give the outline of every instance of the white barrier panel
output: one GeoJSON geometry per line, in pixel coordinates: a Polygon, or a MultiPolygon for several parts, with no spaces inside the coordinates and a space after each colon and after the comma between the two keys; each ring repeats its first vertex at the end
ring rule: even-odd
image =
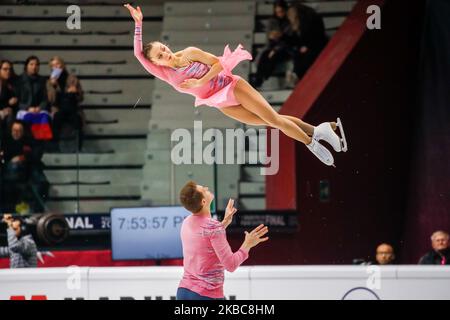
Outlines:
{"type": "MultiPolygon", "coordinates": [[[[224,288],[226,299],[248,300],[285,299],[326,299],[330,300],[353,299],[450,299],[450,266],[388,266],[384,267],[372,266],[255,266],[253,267],[242,267],[233,273],[226,273],[225,288],[224,288]]],[[[182,273],[182,267],[127,267],[105,268],[86,268],[71,267],[65,268],[0,270],[0,300],[8,299],[19,296],[28,299],[39,296],[49,299],[142,299],[161,300],[174,299],[182,273]]]]}
{"type": "MultiPolygon", "coordinates": [[[[89,287],[90,299],[134,299],[163,300],[175,299],[177,289],[184,270],[179,267],[156,267],[140,268],[128,267],[126,268],[91,268],[89,275],[89,287]]],[[[250,285],[249,276],[250,268],[246,267],[242,267],[233,273],[227,273],[224,290],[227,297],[232,299],[238,296],[241,299],[250,299],[250,285]]]]}
{"type": "Polygon", "coordinates": [[[251,285],[252,299],[285,299],[289,300],[294,299],[302,300],[315,299],[339,300],[374,299],[390,300],[395,299],[450,299],[450,268],[445,266],[315,266],[293,267],[286,266],[281,268],[267,267],[253,268],[251,274],[251,285]]]}
{"type": "Polygon", "coordinates": [[[96,300],[101,299],[109,299],[113,300],[122,299],[149,299],[154,300],[161,299],[168,300],[175,296],[179,281],[182,275],[182,268],[178,267],[159,267],[139,268],[128,267],[124,268],[92,268],[89,274],[90,299],[96,300]]]}
{"type": "Polygon", "coordinates": [[[31,269],[0,270],[0,300],[9,300],[13,297],[20,297],[28,300],[44,296],[49,300],[73,299],[77,297],[88,298],[88,274],[89,268],[71,267],[66,268],[53,268],[31,269]]]}

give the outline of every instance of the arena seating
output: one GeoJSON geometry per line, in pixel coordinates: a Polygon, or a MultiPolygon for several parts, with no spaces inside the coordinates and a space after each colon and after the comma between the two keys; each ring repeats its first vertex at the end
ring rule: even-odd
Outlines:
{"type": "MultiPolygon", "coordinates": [[[[82,1],[82,19],[81,30],[69,30],[66,26],[68,1],[51,1],[32,1],[43,5],[19,6],[5,0],[0,7],[0,58],[12,59],[17,73],[21,73],[26,57],[33,54],[41,58],[41,74],[48,76],[50,70],[46,62],[54,55],[59,55],[66,61],[68,70],[79,76],[85,92],[84,108],[87,120],[83,150],[80,154],[44,154],[45,173],[52,185],[48,205],[50,210],[67,213],[94,213],[109,212],[110,207],[167,204],[177,204],[177,191],[190,178],[214,188],[214,167],[206,165],[172,165],[170,159],[170,130],[178,128],[192,129],[194,120],[203,120],[203,128],[242,128],[241,124],[226,117],[217,110],[205,107],[193,108],[193,97],[178,93],[160,81],[147,74],[133,55],[132,46],[134,26],[128,12],[118,5],[123,2],[114,0],[98,1],[88,0],[82,1]]],[[[220,56],[226,43],[233,49],[240,43],[256,57],[265,42],[264,26],[272,12],[272,5],[263,1],[252,1],[174,2],[152,1],[150,5],[141,5],[145,17],[143,42],[160,39],[175,51],[188,46],[196,46],[220,56]]],[[[240,208],[265,209],[265,190],[264,177],[259,174],[260,165],[217,165],[218,208],[223,208],[229,197],[240,199],[240,208]]],[[[356,1],[314,1],[306,3],[323,15],[327,31],[331,37],[356,1]]],[[[281,77],[274,77],[266,82],[262,94],[278,110],[290,94],[290,90],[280,90],[281,77]]],[[[236,66],[235,73],[246,79],[256,68],[255,63],[247,61],[236,66]]],[[[250,145],[246,154],[257,152],[256,146],[250,145]]]]}

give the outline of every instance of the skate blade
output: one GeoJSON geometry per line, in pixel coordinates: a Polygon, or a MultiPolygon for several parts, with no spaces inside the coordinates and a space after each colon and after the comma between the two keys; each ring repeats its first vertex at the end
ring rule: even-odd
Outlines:
{"type": "Polygon", "coordinates": [[[341,137],[340,139],[342,147],[342,151],[345,152],[348,150],[347,140],[346,139],[344,130],[342,122],[340,118],[338,116],[337,121],[337,126],[339,129],[341,137]]]}
{"type": "Polygon", "coordinates": [[[333,142],[328,140],[324,138],[319,139],[318,141],[321,140],[325,141],[332,147],[335,152],[342,152],[342,146],[341,139],[338,134],[334,131],[330,122],[327,122],[328,126],[327,129],[331,134],[331,139],[333,139],[335,137],[338,141],[339,145],[338,148],[335,148],[335,146],[333,142]]]}

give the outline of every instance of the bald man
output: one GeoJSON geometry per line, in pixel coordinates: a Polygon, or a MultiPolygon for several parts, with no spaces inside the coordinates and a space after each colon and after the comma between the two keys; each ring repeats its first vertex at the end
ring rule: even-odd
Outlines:
{"type": "Polygon", "coordinates": [[[392,264],[392,263],[395,258],[394,250],[392,246],[388,244],[384,243],[382,243],[377,247],[376,252],[376,263],[379,265],[387,265],[392,264]]]}
{"type": "Polygon", "coordinates": [[[428,265],[450,265],[450,258],[449,237],[449,233],[442,231],[437,231],[432,234],[431,239],[432,250],[427,253],[419,260],[419,264],[428,265]]]}

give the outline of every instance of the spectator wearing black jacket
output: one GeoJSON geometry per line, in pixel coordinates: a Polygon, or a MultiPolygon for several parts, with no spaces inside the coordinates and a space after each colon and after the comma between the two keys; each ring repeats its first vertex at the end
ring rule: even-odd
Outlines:
{"type": "Polygon", "coordinates": [[[3,162],[1,173],[1,181],[3,194],[1,203],[3,211],[15,211],[15,206],[22,201],[31,201],[35,200],[30,188],[34,186],[37,191],[45,197],[48,190],[48,183],[46,179],[42,179],[42,174],[43,167],[41,161],[42,153],[40,148],[35,148],[33,144],[33,140],[28,138],[25,132],[25,126],[21,121],[15,120],[12,125],[11,132],[2,143],[2,148],[0,152],[3,162]]]}
{"type": "Polygon", "coordinates": [[[279,0],[274,3],[273,11],[273,15],[269,20],[267,30],[267,45],[260,54],[257,64],[257,71],[252,80],[252,85],[256,87],[260,87],[264,81],[272,75],[277,65],[285,61],[287,57],[286,52],[279,50],[282,45],[283,32],[289,27],[289,21],[287,17],[288,4],[283,0],[279,0]]]}
{"type": "Polygon", "coordinates": [[[30,56],[25,60],[24,73],[18,78],[18,88],[19,110],[25,110],[31,112],[37,112],[45,110],[48,110],[48,100],[46,86],[46,78],[40,75],[39,76],[40,60],[35,56],[30,56]]]}
{"type": "Polygon", "coordinates": [[[289,21],[289,26],[284,30],[282,40],[288,53],[294,64],[294,72],[298,79],[302,78],[303,76],[315,60],[325,46],[328,40],[325,31],[324,23],[322,18],[313,8],[297,3],[290,7],[287,13],[287,17],[289,21]]]}
{"type": "Polygon", "coordinates": [[[17,78],[14,72],[13,65],[10,61],[6,60],[2,60],[0,63],[0,140],[8,132],[17,112],[17,106],[18,102],[17,93],[17,89],[15,85],[16,78],[17,78]]]}
{"type": "Polygon", "coordinates": [[[437,231],[432,234],[431,239],[432,250],[427,253],[419,260],[419,264],[426,265],[450,265],[450,258],[449,237],[449,233],[442,231],[437,231]]]}
{"type": "Polygon", "coordinates": [[[48,99],[51,106],[51,110],[53,117],[53,132],[54,140],[58,142],[61,136],[64,125],[77,132],[78,136],[78,148],[81,147],[82,130],[84,115],[80,105],[83,100],[83,91],[79,80],[74,74],[70,74],[67,70],[64,62],[62,58],[56,56],[51,59],[49,64],[52,70],[51,75],[47,82],[48,99]]]}
{"type": "Polygon", "coordinates": [[[324,23],[322,18],[315,10],[308,6],[298,3],[294,3],[288,9],[285,15],[280,35],[275,44],[269,46],[261,55],[258,65],[258,70],[252,84],[256,87],[260,86],[264,80],[270,76],[279,63],[291,60],[294,65],[293,73],[288,72],[289,77],[288,82],[289,86],[296,83],[306,72],[313,63],[328,41],[325,31],[324,23]]]}

